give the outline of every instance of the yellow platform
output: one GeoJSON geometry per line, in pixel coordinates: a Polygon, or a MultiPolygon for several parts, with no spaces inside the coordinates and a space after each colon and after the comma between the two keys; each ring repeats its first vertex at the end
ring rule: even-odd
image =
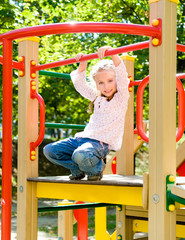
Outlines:
{"type": "Polygon", "coordinates": [[[142,196],[143,182],[142,177],[136,176],[109,175],[105,175],[101,181],[87,181],[86,179],[77,181],[71,181],[68,176],[47,177],[29,178],[28,179],[29,182],[35,182],[37,187],[37,197],[40,198],[69,199],[72,200],[81,200],[89,202],[99,202],[117,204],[127,205],[142,206],[142,196]]]}

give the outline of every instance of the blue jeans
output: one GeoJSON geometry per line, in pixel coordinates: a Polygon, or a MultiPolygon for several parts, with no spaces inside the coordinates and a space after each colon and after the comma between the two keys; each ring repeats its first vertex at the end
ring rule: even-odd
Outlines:
{"type": "Polygon", "coordinates": [[[57,165],[60,165],[70,170],[73,176],[77,176],[83,173],[89,176],[95,176],[100,174],[104,170],[105,164],[103,160],[105,159],[107,154],[109,153],[108,144],[92,139],[75,137],[77,138],[68,138],[64,140],[51,143],[45,146],[43,150],[44,154],[49,161],[57,165]]]}

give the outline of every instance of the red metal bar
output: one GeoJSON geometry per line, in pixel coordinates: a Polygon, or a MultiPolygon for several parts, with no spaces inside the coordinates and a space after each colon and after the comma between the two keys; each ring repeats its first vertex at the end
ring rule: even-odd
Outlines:
{"type": "Polygon", "coordinates": [[[12,67],[15,69],[24,71],[25,67],[24,69],[24,64],[25,63],[21,62],[12,61],[12,67]]]}
{"type": "MultiPolygon", "coordinates": [[[[145,42],[138,43],[113,49],[108,51],[106,55],[107,56],[111,55],[112,54],[118,54],[126,52],[134,51],[149,48],[149,41],[145,41],[145,42]],[[111,51],[113,52],[108,52],[111,51]]],[[[72,64],[76,62],[77,61],[73,58],[70,59],[64,60],[48,64],[45,64],[36,66],[35,65],[33,70],[36,71],[42,70],[50,68],[58,67],[64,65],[72,64]]],[[[24,67],[22,63],[14,61],[12,61],[13,68],[16,69],[20,70],[24,70],[24,67]]],[[[90,60],[94,58],[98,58],[96,53],[92,54],[91,54],[84,56],[85,57],[80,60],[90,60]]],[[[185,45],[177,44],[177,51],[180,51],[185,52],[185,45]]],[[[4,57],[0,56],[0,64],[4,63],[3,62],[3,58],[4,57]]],[[[185,78],[184,76],[182,77],[180,77],[180,79],[185,78]]],[[[133,84],[135,87],[135,83],[137,85],[135,81],[133,84]]]]}
{"type": "Polygon", "coordinates": [[[134,129],[134,134],[138,134],[138,130],[136,129],[134,129]]]}
{"type": "Polygon", "coordinates": [[[178,142],[181,138],[183,136],[185,123],[185,97],[184,88],[182,83],[178,77],[176,79],[176,85],[178,92],[179,101],[178,106],[179,104],[178,119],[178,128],[176,136],[176,142],[178,142]]]}
{"type": "Polygon", "coordinates": [[[137,98],[136,102],[137,100],[136,109],[136,122],[138,133],[138,134],[144,141],[149,142],[149,139],[145,132],[143,128],[143,93],[146,86],[149,82],[149,76],[146,76],[142,81],[139,86],[137,92],[137,98]]]}
{"type": "MultiPolygon", "coordinates": [[[[137,43],[126,46],[121,47],[117,48],[111,50],[111,52],[107,52],[106,55],[107,56],[111,55],[112,54],[120,54],[120,53],[133,51],[145,49],[149,47],[149,41],[144,41],[146,42],[137,43]]],[[[73,58],[65,60],[64,60],[48,64],[41,65],[37,66],[33,69],[33,71],[37,71],[45,69],[50,68],[56,67],[69,64],[75,63],[77,61],[73,58]]],[[[23,70],[24,70],[24,66],[22,62],[20,62],[12,61],[12,65],[14,69],[23,70]]],[[[97,54],[95,53],[96,54],[91,54],[84,56],[83,60],[89,60],[94,58],[98,58],[97,54]]],[[[3,64],[3,58],[4,57],[0,56],[0,64],[3,64]]]]}
{"type": "Polygon", "coordinates": [[[0,35],[0,42],[4,38],[11,40],[33,36],[39,36],[55,34],[76,33],[110,33],[127,34],[138,35],[154,37],[159,38],[161,37],[161,29],[157,27],[144,25],[134,24],[115,23],[101,22],[100,23],[94,22],[80,22],[76,23],[65,23],[49,24],[30,27],[15,30],[4,33],[0,35]]]}
{"type": "Polygon", "coordinates": [[[129,87],[140,85],[140,84],[142,81],[143,80],[139,80],[135,81],[131,81],[129,84],[129,87]]]}
{"type": "MultiPolygon", "coordinates": [[[[14,69],[21,70],[23,71],[24,69],[24,64],[22,62],[12,61],[12,66],[14,69]]],[[[0,56],[0,64],[3,64],[3,56],[0,56]]]]}
{"type": "Polygon", "coordinates": [[[179,44],[177,44],[177,51],[184,52],[185,52],[185,45],[179,44]]]}
{"type": "Polygon", "coordinates": [[[180,79],[185,79],[185,73],[180,73],[182,74],[177,74],[176,77],[180,79]]]}
{"type": "MultiPolygon", "coordinates": [[[[105,56],[109,56],[111,55],[118,54],[126,52],[134,51],[144,49],[149,47],[149,41],[146,41],[144,42],[133,44],[126,46],[121,47],[109,50],[105,53],[105,56]]],[[[75,58],[69,58],[71,59],[62,60],[60,61],[47,64],[40,65],[36,66],[31,66],[33,72],[42,70],[50,68],[59,67],[59,66],[72,64],[77,62],[75,58]]],[[[82,61],[85,61],[93,59],[98,58],[98,57],[97,53],[92,53],[94,54],[89,54],[84,56],[80,59],[80,63],[82,61]]]]}
{"type": "Polygon", "coordinates": [[[31,157],[35,155],[36,154],[31,151],[34,151],[35,153],[35,148],[39,146],[43,140],[45,132],[45,104],[43,98],[37,93],[35,92],[37,91],[31,91],[31,98],[34,99],[36,98],[38,100],[40,107],[40,128],[39,135],[36,141],[35,142],[31,142],[30,144],[30,160],[36,160],[31,158],[31,157]]]}
{"type": "Polygon", "coordinates": [[[3,64],[3,58],[4,57],[0,56],[0,64],[3,64]]]}
{"type": "MultiPolygon", "coordinates": [[[[139,86],[137,92],[137,96],[136,115],[136,121],[138,133],[141,137],[141,138],[147,142],[149,142],[149,139],[143,129],[143,93],[146,86],[149,82],[149,76],[145,77],[139,86]]],[[[178,129],[176,135],[176,142],[178,142],[181,138],[184,132],[185,120],[185,96],[183,84],[181,82],[179,78],[176,78],[176,86],[178,91],[179,99],[179,103],[178,122],[178,129]]]]}
{"type": "Polygon", "coordinates": [[[3,42],[3,57],[4,55],[3,62],[3,133],[2,156],[2,194],[1,205],[2,209],[1,222],[1,240],[11,240],[11,210],[12,180],[12,41],[4,39],[3,42]]]}

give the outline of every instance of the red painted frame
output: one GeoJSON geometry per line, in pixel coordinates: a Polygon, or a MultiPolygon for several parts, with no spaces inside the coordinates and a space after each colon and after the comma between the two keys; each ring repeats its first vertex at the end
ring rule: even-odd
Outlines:
{"type": "MultiPolygon", "coordinates": [[[[0,56],[0,64],[3,64],[3,146],[2,144],[3,151],[2,162],[3,166],[2,171],[2,198],[1,202],[2,206],[2,214],[1,219],[2,224],[1,229],[1,240],[7,240],[11,239],[11,190],[12,152],[12,146],[11,148],[12,140],[12,68],[22,70],[23,66],[22,64],[12,60],[12,41],[16,39],[34,36],[40,36],[54,34],[77,33],[108,33],[127,34],[147,36],[160,39],[162,34],[161,26],[156,27],[152,26],[139,25],[135,24],[111,23],[96,23],[92,22],[90,23],[64,23],[44,25],[24,28],[4,33],[0,35],[0,45],[4,44],[3,45],[3,56],[4,57],[0,56]]],[[[146,42],[128,46],[124,46],[125,50],[122,52],[138,50],[142,49],[141,45],[144,44],[144,48],[148,48],[150,42],[146,42]],[[138,48],[133,49],[136,45],[138,48]]],[[[178,45],[178,50],[185,52],[185,46],[181,45],[178,45]]],[[[92,54],[89,59],[95,58],[96,56],[92,54]]],[[[45,70],[48,66],[46,63],[44,67],[45,70]]],[[[37,66],[36,70],[39,71],[39,66],[37,66]]],[[[113,49],[108,52],[112,54],[113,49]]],[[[116,52],[116,49],[114,53],[121,53],[120,51],[116,52]]],[[[69,64],[67,61],[65,64],[69,64]]]]}
{"type": "Polygon", "coordinates": [[[161,31],[161,26],[154,26],[135,24],[114,23],[104,22],[97,23],[95,22],[76,22],[74,23],[67,23],[49,24],[30,27],[19,29],[4,33],[0,35],[0,43],[1,41],[2,43],[3,39],[12,40],[28,37],[35,36],[39,36],[55,34],[78,33],[108,33],[127,34],[134,35],[149,36],[153,38],[161,38],[162,33],[161,35],[162,29],[161,31]]]}
{"type": "MultiPolygon", "coordinates": [[[[143,96],[144,90],[146,86],[149,82],[149,76],[148,76],[144,78],[140,84],[137,90],[137,98],[136,103],[137,101],[136,110],[136,122],[138,135],[140,135],[143,140],[147,142],[149,142],[149,139],[145,132],[143,128],[143,96]]],[[[185,97],[184,88],[179,78],[177,76],[176,78],[176,86],[178,91],[179,101],[178,123],[178,128],[176,136],[176,142],[178,142],[182,136],[184,132],[185,122],[185,97]]]]}
{"type": "Polygon", "coordinates": [[[12,127],[12,41],[5,39],[3,41],[3,56],[8,56],[3,58],[3,128],[2,157],[2,194],[1,205],[2,209],[1,222],[1,240],[7,240],[11,239],[11,203],[12,187],[11,189],[12,183],[12,127]]]}

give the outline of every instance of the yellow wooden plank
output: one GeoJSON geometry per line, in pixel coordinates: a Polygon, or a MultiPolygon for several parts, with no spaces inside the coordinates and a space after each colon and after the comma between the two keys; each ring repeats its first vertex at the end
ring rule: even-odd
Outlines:
{"type": "Polygon", "coordinates": [[[123,55],[121,56],[122,60],[129,60],[134,62],[136,57],[135,56],[123,55]]]}
{"type": "Polygon", "coordinates": [[[142,206],[142,187],[108,186],[100,185],[96,185],[70,184],[50,183],[38,182],[37,185],[37,197],[40,198],[48,198],[61,199],[80,200],[92,202],[99,202],[128,205],[141,206],[142,206]]]}
{"type": "MultiPolygon", "coordinates": [[[[149,4],[154,3],[160,1],[158,0],[149,0],[149,4]]],[[[169,0],[170,2],[174,2],[174,3],[178,4],[178,0],[169,0]]]]}
{"type": "Polygon", "coordinates": [[[154,3],[160,1],[158,0],[149,0],[149,4],[154,3]]]}
{"type": "Polygon", "coordinates": [[[176,225],[176,237],[183,238],[185,238],[185,225],[176,225]]]}
{"type": "MultiPolygon", "coordinates": [[[[135,219],[134,221],[133,219],[133,230],[135,233],[138,232],[143,232],[148,233],[148,221],[144,220],[139,220],[135,219]]],[[[181,238],[185,238],[185,225],[183,225],[177,224],[176,227],[176,237],[181,238]]]]}
{"type": "Polygon", "coordinates": [[[107,228],[106,211],[106,207],[101,207],[103,208],[95,208],[95,236],[96,240],[110,240],[110,237],[108,231],[107,233],[107,228]]]}
{"type": "Polygon", "coordinates": [[[110,240],[116,240],[116,231],[113,231],[115,232],[111,235],[110,240]]]}
{"type": "Polygon", "coordinates": [[[170,2],[174,2],[174,3],[178,4],[178,0],[169,0],[170,2]]]}
{"type": "Polygon", "coordinates": [[[133,221],[133,229],[134,233],[139,232],[143,232],[147,233],[148,231],[148,221],[144,220],[140,220],[136,219],[134,220],[133,221]]]}
{"type": "Polygon", "coordinates": [[[38,37],[25,37],[27,38],[22,38],[17,40],[18,42],[19,43],[23,41],[30,40],[28,41],[37,42],[39,43],[40,42],[40,38],[38,37]]]}

